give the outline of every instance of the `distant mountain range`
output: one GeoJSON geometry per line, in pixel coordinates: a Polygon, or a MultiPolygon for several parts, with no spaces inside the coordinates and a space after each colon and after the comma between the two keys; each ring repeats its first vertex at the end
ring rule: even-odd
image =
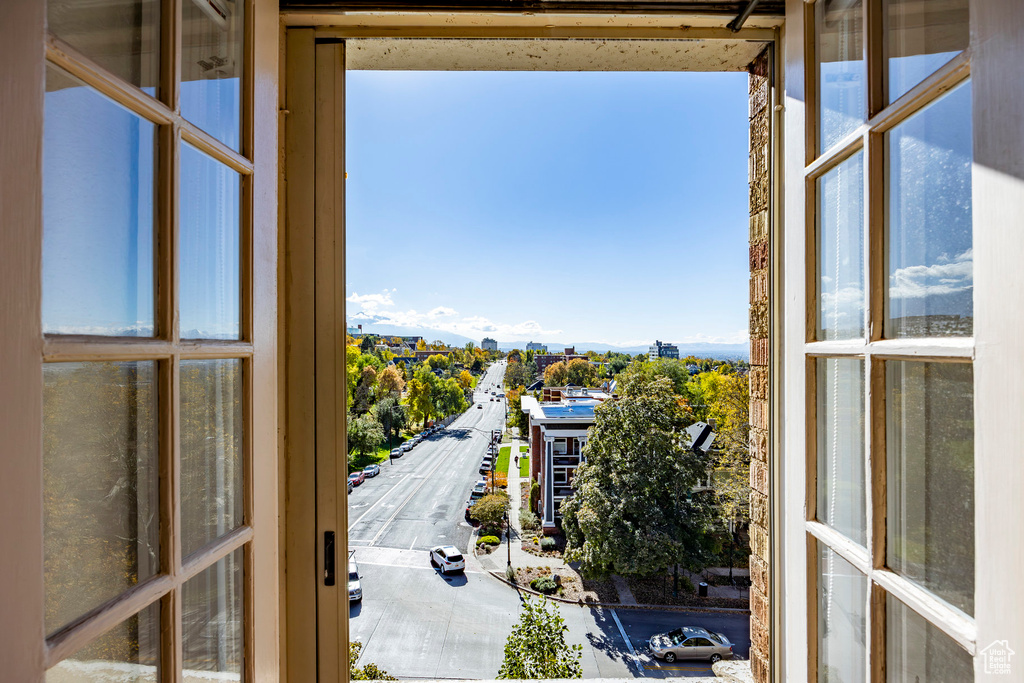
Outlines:
{"type": "MultiPolygon", "coordinates": [[[[679,350],[680,357],[693,356],[700,358],[731,359],[749,360],[749,344],[725,344],[698,342],[675,344],[679,350]]],[[[547,348],[550,353],[558,353],[569,347],[574,347],[577,353],[592,351],[600,353],[611,351],[633,355],[648,352],[650,346],[620,346],[603,343],[585,342],[573,344],[542,342],[547,348]]],[[[524,350],[527,342],[499,342],[498,346],[500,350],[505,351],[516,349],[524,350]]]]}
{"type": "MultiPolygon", "coordinates": [[[[432,328],[389,325],[364,323],[364,333],[385,336],[421,336],[428,342],[439,340],[449,345],[463,347],[466,343],[471,342],[478,346],[482,340],[432,328]]],[[[681,357],[692,356],[701,358],[738,359],[749,360],[749,346],[745,344],[723,344],[695,342],[677,344],[681,357]]],[[[648,346],[618,346],[605,343],[587,342],[568,343],[558,342],[541,342],[552,352],[559,352],[568,347],[574,347],[579,354],[588,351],[600,352],[613,351],[632,355],[648,352],[648,346]]],[[[507,342],[498,341],[498,348],[506,352],[515,349],[525,350],[527,342],[523,341],[507,342]]]]}

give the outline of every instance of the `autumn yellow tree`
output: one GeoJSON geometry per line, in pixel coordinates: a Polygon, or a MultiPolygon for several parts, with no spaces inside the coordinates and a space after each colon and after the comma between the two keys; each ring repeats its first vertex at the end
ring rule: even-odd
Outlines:
{"type": "Polygon", "coordinates": [[[427,350],[427,344],[422,338],[417,341],[416,348],[417,350],[422,351],[427,350]]]}
{"type": "Polygon", "coordinates": [[[458,380],[460,384],[463,389],[468,389],[472,384],[472,376],[470,372],[466,370],[462,370],[459,375],[458,380]]]}
{"type": "Polygon", "coordinates": [[[395,366],[391,365],[386,368],[378,375],[377,380],[378,392],[380,396],[399,396],[405,387],[405,382],[400,372],[395,366]]]}
{"type": "Polygon", "coordinates": [[[568,380],[568,367],[564,361],[559,361],[547,367],[544,373],[544,381],[546,386],[564,386],[568,380]]]}

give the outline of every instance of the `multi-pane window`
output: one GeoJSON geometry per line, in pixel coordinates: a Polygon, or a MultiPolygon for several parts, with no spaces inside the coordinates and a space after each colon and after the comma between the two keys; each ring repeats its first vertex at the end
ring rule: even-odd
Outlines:
{"type": "Polygon", "coordinates": [[[808,285],[807,368],[813,429],[808,430],[808,532],[812,589],[808,623],[816,645],[808,673],[818,681],[877,681],[882,670],[886,681],[972,681],[973,621],[975,592],[973,338],[972,108],[966,0],[932,3],[897,0],[820,0],[814,5],[815,59],[808,62],[816,115],[807,117],[814,153],[805,170],[806,186],[814,197],[806,224],[813,234],[808,285]]]}
{"type": "Polygon", "coordinates": [[[252,336],[245,309],[251,287],[246,247],[251,231],[248,188],[253,168],[246,141],[251,119],[245,60],[245,0],[101,0],[89,3],[49,0],[44,131],[44,225],[42,322],[44,333],[44,538],[48,680],[188,681],[241,679],[252,648],[246,607],[252,554],[250,433],[252,336]],[[169,16],[181,30],[180,46],[164,24],[169,16]]]}

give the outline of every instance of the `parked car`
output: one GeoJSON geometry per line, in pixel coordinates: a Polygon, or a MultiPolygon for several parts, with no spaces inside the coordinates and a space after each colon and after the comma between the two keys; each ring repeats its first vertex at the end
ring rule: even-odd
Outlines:
{"type": "Polygon", "coordinates": [[[347,492],[351,494],[354,488],[354,487],[352,482],[351,479],[347,481],[347,492]]]}
{"type": "Polygon", "coordinates": [[[365,479],[364,473],[361,471],[351,473],[348,478],[349,482],[355,486],[357,486],[363,483],[365,479]]]}
{"type": "Polygon", "coordinates": [[[390,451],[390,457],[395,458],[401,457],[405,452],[400,446],[399,448],[395,448],[390,451]]]}
{"type": "Polygon", "coordinates": [[[430,560],[432,565],[439,567],[442,574],[447,574],[451,572],[465,571],[465,561],[460,551],[453,546],[438,546],[430,550],[430,560]]]}
{"type": "Polygon", "coordinates": [[[361,601],[362,597],[362,592],[358,568],[355,560],[349,560],[348,567],[348,593],[350,602],[361,601]]]}
{"type": "Polygon", "coordinates": [[[479,493],[479,497],[485,493],[486,489],[486,484],[485,480],[479,480],[474,486],[471,492],[471,500],[474,500],[474,495],[479,493]]]}
{"type": "Polygon", "coordinates": [[[725,635],[702,628],[684,626],[669,632],[652,636],[649,642],[649,651],[655,657],[671,664],[678,659],[705,659],[716,662],[724,658],[733,658],[733,645],[725,635]]]}
{"type": "Polygon", "coordinates": [[[380,474],[380,466],[377,464],[373,464],[366,466],[363,470],[364,477],[374,477],[380,474]]]}
{"type": "Polygon", "coordinates": [[[399,448],[404,452],[406,452],[412,449],[413,445],[414,445],[412,441],[410,440],[411,441],[407,441],[403,442],[399,448]]]}

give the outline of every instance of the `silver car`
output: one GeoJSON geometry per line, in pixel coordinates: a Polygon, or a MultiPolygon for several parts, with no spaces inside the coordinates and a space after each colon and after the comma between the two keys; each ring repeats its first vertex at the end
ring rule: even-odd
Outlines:
{"type": "Polygon", "coordinates": [[[733,645],[725,635],[697,627],[688,627],[684,626],[669,632],[652,636],[649,642],[649,652],[655,657],[671,664],[678,659],[704,659],[716,662],[724,658],[730,660],[733,656],[733,645]]]}
{"type": "Polygon", "coordinates": [[[362,589],[357,565],[355,560],[349,560],[348,567],[348,593],[350,602],[362,601],[362,589]]]}

